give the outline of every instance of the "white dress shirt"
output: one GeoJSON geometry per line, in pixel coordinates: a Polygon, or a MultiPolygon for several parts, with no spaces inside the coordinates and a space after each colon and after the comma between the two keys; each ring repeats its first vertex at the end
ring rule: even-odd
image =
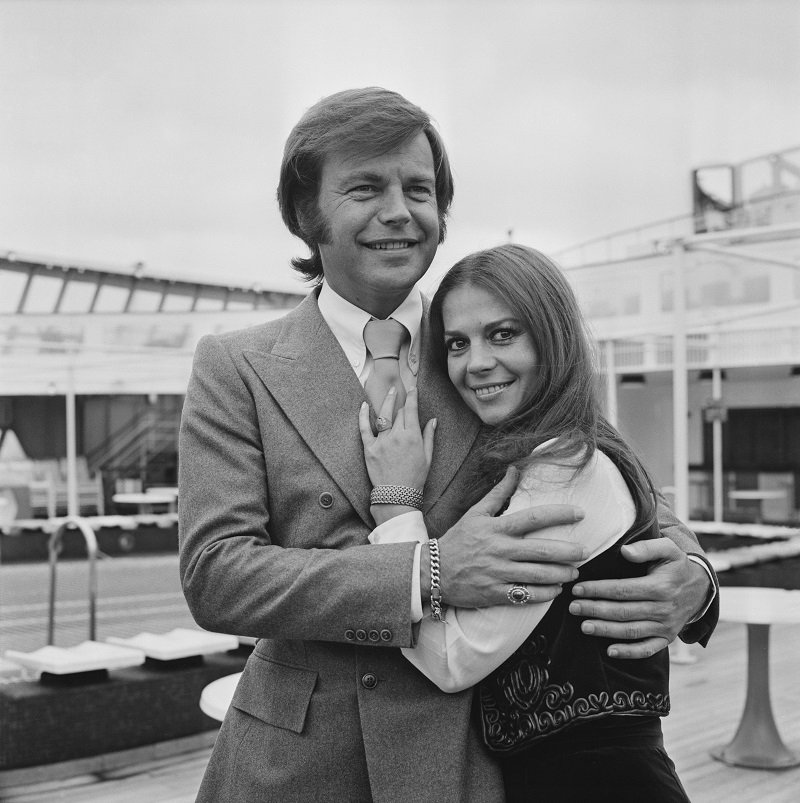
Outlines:
{"type": "MultiPolygon", "coordinates": [[[[373,316],[340,296],[327,284],[323,283],[318,300],[319,310],[345,354],[363,387],[369,375],[373,361],[367,350],[363,337],[363,329],[373,316]]],[[[419,363],[420,343],[420,331],[423,308],[421,292],[415,288],[389,317],[399,322],[408,330],[410,338],[402,347],[400,357],[400,370],[403,383],[407,390],[415,386],[419,363]]]]}
{"type": "MultiPolygon", "coordinates": [[[[416,646],[402,650],[405,657],[443,691],[456,692],[473,686],[501,664],[522,644],[550,607],[551,602],[517,605],[502,605],[473,609],[447,608],[446,624],[433,620],[426,604],[416,646]]],[[[585,469],[575,476],[573,468],[544,462],[535,465],[524,474],[503,516],[535,504],[570,504],[582,508],[586,514],[581,521],[536,532],[529,537],[565,540],[580,543],[584,548],[584,559],[575,565],[580,565],[609,548],[630,528],[635,518],[635,507],[625,481],[610,459],[604,453],[596,452],[585,469]]],[[[428,539],[421,513],[413,512],[392,519],[374,530],[370,537],[371,543],[386,543],[413,539],[423,543],[428,539]]]]}

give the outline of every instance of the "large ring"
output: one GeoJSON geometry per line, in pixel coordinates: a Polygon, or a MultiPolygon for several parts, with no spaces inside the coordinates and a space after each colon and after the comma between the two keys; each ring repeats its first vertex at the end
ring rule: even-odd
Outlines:
{"type": "Polygon", "coordinates": [[[381,432],[386,431],[392,428],[392,422],[390,419],[381,416],[376,418],[375,423],[376,428],[377,432],[381,432]]]}
{"type": "Polygon", "coordinates": [[[506,596],[511,603],[517,605],[523,605],[527,603],[531,600],[532,596],[526,585],[513,584],[508,590],[506,596]]]}

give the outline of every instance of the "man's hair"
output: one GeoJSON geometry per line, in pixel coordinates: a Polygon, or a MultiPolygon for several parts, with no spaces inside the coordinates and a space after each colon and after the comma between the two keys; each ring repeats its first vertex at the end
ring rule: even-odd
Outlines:
{"type": "Polygon", "coordinates": [[[567,465],[584,467],[598,448],[610,457],[624,476],[636,503],[639,522],[651,523],[655,514],[652,486],[648,473],[634,452],[602,414],[599,401],[598,378],[593,351],[583,316],[573,290],[558,266],[544,254],[529,247],[509,244],[470,254],[457,262],[443,278],[431,303],[431,325],[437,356],[446,372],[447,355],[444,337],[443,305],[448,293],[465,285],[481,288],[504,303],[531,338],[536,356],[537,379],[531,392],[510,418],[486,434],[477,464],[486,483],[495,482],[512,463],[523,469],[538,459],[566,461],[567,465]],[[553,439],[554,443],[532,455],[533,449],[553,439]]]}
{"type": "Polygon", "coordinates": [[[307,280],[318,284],[324,276],[319,244],[328,242],[330,234],[326,221],[319,210],[318,201],[321,173],[326,159],[333,153],[370,157],[390,152],[423,132],[431,147],[435,171],[435,187],[439,221],[439,243],[444,240],[446,229],[445,221],[453,196],[453,180],[445,147],[428,114],[397,93],[377,87],[344,90],[324,98],[309,109],[289,134],[284,151],[277,194],[281,215],[289,231],[303,240],[312,253],[309,258],[295,257],[291,264],[307,280]]]}

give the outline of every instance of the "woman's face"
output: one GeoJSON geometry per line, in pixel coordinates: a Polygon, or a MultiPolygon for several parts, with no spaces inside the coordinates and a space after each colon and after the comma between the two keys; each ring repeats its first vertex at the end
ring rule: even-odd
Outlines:
{"type": "Polygon", "coordinates": [[[523,323],[504,302],[490,292],[473,285],[465,285],[450,291],[443,301],[442,310],[448,371],[450,379],[465,402],[486,424],[496,426],[509,419],[533,393],[537,385],[539,372],[538,359],[530,333],[523,327],[523,323]]]}

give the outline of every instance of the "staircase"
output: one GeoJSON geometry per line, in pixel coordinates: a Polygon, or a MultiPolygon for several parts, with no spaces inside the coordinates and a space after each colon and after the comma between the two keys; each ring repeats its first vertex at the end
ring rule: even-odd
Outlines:
{"type": "Polygon", "coordinates": [[[108,501],[115,491],[118,479],[138,479],[143,487],[155,485],[175,485],[177,481],[177,445],[180,420],[180,410],[165,410],[148,407],[110,434],[107,439],[86,454],[90,472],[101,471],[104,479],[105,493],[108,501]]]}

